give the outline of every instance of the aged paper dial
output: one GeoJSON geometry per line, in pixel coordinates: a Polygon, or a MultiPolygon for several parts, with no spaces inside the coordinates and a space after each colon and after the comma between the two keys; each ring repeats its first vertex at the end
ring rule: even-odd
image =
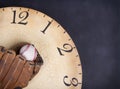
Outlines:
{"type": "Polygon", "coordinates": [[[23,89],[81,89],[82,83],[82,71],[81,64],[80,60],[79,55],[75,46],[72,40],[68,34],[61,25],[51,18],[43,13],[40,12],[32,9],[20,7],[7,7],[5,8],[0,8],[0,45],[2,45],[8,48],[8,49],[14,47],[14,46],[24,42],[34,44],[41,56],[42,56],[44,63],[41,68],[38,74],[29,82],[28,86],[23,89]]]}

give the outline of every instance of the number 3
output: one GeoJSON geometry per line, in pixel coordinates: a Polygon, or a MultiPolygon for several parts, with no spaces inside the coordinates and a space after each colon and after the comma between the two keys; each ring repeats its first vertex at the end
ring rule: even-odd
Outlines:
{"type": "Polygon", "coordinates": [[[64,75],[63,81],[66,86],[70,86],[73,85],[74,87],[79,86],[77,85],[82,83],[79,83],[77,78],[72,78],[72,81],[71,79],[69,83],[66,82],[66,78],[67,80],[68,78],[67,74],[65,77],[64,75]]]}

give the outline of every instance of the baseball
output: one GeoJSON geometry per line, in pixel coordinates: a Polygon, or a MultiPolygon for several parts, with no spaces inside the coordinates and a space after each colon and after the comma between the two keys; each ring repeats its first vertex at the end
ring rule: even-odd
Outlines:
{"type": "Polygon", "coordinates": [[[36,48],[32,45],[30,44],[26,44],[28,45],[25,45],[21,48],[19,53],[24,57],[27,59],[25,60],[31,61],[35,60],[37,56],[37,52],[36,48]]]}

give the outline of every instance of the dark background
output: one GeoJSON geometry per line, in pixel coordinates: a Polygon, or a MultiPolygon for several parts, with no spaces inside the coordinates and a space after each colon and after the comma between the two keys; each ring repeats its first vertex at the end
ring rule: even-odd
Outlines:
{"type": "Polygon", "coordinates": [[[82,89],[120,89],[120,38],[120,1],[118,0],[0,0],[0,7],[13,6],[20,6],[32,8],[40,11],[44,13],[53,18],[64,27],[71,36],[77,47],[81,58],[83,73],[83,84],[82,89]]]}

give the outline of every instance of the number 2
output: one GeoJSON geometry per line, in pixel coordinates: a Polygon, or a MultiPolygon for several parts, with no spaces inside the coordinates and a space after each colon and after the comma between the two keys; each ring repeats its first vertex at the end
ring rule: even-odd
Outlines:
{"type": "Polygon", "coordinates": [[[64,56],[63,52],[69,52],[67,53],[72,52],[73,48],[70,44],[66,43],[64,45],[63,43],[63,48],[61,48],[57,47],[58,51],[61,56],[64,56]]]}
{"type": "Polygon", "coordinates": [[[19,13],[19,17],[17,18],[22,19],[20,21],[16,22],[16,18],[17,14],[16,15],[16,10],[14,10],[13,13],[13,22],[12,20],[11,24],[20,24],[25,25],[29,22],[25,21],[29,15],[30,14],[26,11],[22,11],[24,12],[19,13]]]}

